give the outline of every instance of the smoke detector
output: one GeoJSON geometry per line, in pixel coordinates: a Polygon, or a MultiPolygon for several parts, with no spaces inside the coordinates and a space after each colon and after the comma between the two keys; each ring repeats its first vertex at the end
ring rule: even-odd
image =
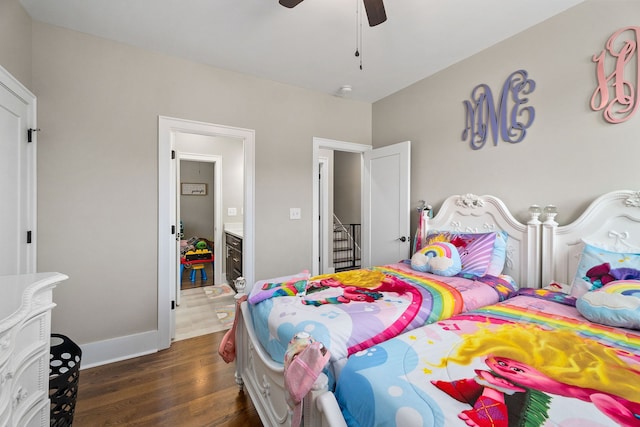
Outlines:
{"type": "Polygon", "coordinates": [[[352,86],[350,85],[344,85],[340,87],[335,94],[335,96],[339,97],[343,97],[348,94],[352,91],[352,86]]]}

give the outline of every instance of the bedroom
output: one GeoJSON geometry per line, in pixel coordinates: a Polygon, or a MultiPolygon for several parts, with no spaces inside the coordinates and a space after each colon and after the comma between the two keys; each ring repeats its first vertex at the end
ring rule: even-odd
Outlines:
{"type": "Polygon", "coordinates": [[[640,118],[636,116],[624,124],[610,125],[588,106],[595,83],[595,69],[590,57],[602,49],[607,38],[620,27],[638,24],[628,18],[640,15],[640,4],[632,1],[588,1],[375,103],[356,101],[263,80],[128,46],[31,20],[17,0],[3,0],[0,6],[0,64],[38,96],[39,156],[39,200],[38,271],[62,271],[71,278],[55,290],[54,327],[95,351],[87,352],[87,365],[103,363],[99,350],[114,346],[113,360],[152,350],[155,342],[131,349],[127,347],[133,337],[146,336],[157,329],[157,295],[157,115],[165,115],[256,130],[256,168],[255,277],[272,277],[307,268],[311,257],[311,225],[306,212],[311,212],[310,169],[313,136],[380,146],[404,140],[412,140],[411,204],[423,198],[436,207],[451,193],[498,194],[522,220],[530,203],[554,203],[561,209],[560,224],[570,222],[592,199],[610,190],[638,186],[638,172],[631,166],[639,154],[640,118]],[[477,84],[486,83],[493,88],[502,84],[510,72],[524,67],[539,86],[534,94],[537,117],[528,137],[520,145],[503,143],[473,151],[460,138],[464,123],[462,103],[477,84]],[[101,262],[88,252],[69,257],[76,247],[69,235],[89,239],[101,262]],[[297,222],[288,221],[288,207],[301,206],[304,220],[297,222]],[[124,237],[137,246],[136,257],[122,250],[124,237]]]}

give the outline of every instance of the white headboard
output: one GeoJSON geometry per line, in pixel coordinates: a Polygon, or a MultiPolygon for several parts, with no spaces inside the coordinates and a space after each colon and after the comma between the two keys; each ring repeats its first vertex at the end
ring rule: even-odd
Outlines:
{"type": "Polygon", "coordinates": [[[596,199],[574,222],[564,226],[559,226],[555,221],[555,214],[551,213],[544,221],[542,225],[542,283],[544,287],[553,281],[570,285],[573,280],[583,248],[583,240],[593,243],[604,245],[621,252],[632,250],[637,251],[640,246],[640,191],[621,190],[605,194],[596,199]]]}
{"type": "Polygon", "coordinates": [[[530,209],[530,219],[527,224],[523,224],[516,220],[503,202],[496,197],[490,195],[478,196],[471,194],[464,195],[454,195],[447,198],[434,218],[430,218],[426,223],[427,230],[479,233],[503,230],[508,233],[505,268],[503,272],[514,278],[521,287],[540,287],[540,234],[541,224],[538,219],[541,209],[534,205],[530,209]]]}

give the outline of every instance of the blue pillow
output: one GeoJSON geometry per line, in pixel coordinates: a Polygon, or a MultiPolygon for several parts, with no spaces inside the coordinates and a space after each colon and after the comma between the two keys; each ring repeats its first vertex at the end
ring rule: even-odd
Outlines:
{"type": "Polygon", "coordinates": [[[592,322],[602,324],[609,326],[620,327],[640,330],[640,280],[620,280],[611,282],[598,290],[586,293],[579,298],[576,303],[576,307],[583,316],[592,322]]]}
{"type": "Polygon", "coordinates": [[[426,246],[415,253],[411,259],[411,268],[417,271],[428,272],[442,276],[453,276],[457,274],[461,271],[461,262],[460,255],[457,249],[453,244],[446,242],[436,242],[426,246]]]}
{"type": "Polygon", "coordinates": [[[590,244],[585,244],[574,280],[573,280],[570,292],[572,296],[578,298],[587,292],[596,290],[604,286],[610,282],[618,280],[640,280],[640,253],[624,253],[611,251],[599,248],[590,244]]]}

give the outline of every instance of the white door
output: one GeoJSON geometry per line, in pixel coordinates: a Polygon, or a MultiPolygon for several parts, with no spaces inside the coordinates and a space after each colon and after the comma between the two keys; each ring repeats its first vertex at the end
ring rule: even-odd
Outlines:
{"type": "Polygon", "coordinates": [[[35,96],[10,75],[4,68],[0,67],[0,153],[0,222],[4,225],[3,243],[0,247],[0,275],[10,275],[36,272],[35,230],[36,220],[36,132],[32,132],[31,142],[28,142],[28,131],[35,128],[35,96]]]}
{"type": "Polygon", "coordinates": [[[364,152],[363,195],[362,261],[364,267],[393,263],[409,257],[411,244],[410,231],[410,140],[377,149],[364,152]]]}

